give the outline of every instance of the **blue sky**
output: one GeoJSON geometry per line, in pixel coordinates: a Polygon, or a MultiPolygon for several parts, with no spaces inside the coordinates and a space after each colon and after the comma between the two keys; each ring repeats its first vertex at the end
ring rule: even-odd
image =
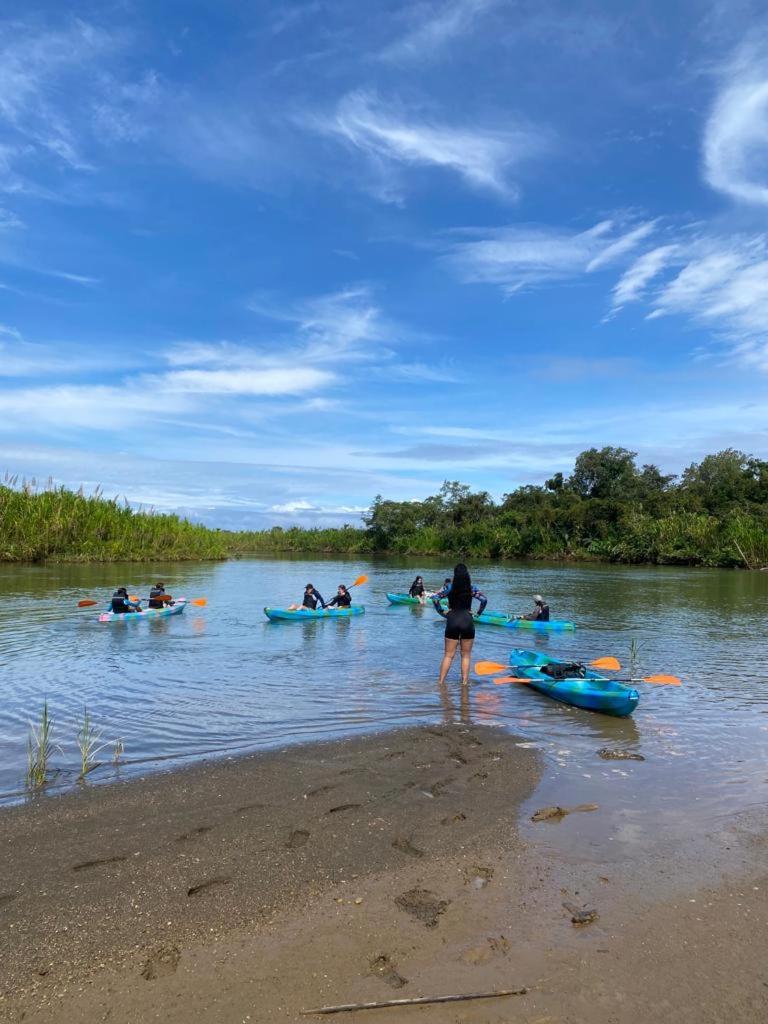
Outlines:
{"type": "Polygon", "coordinates": [[[620,443],[670,472],[727,445],[767,457],[768,277],[768,20],[760,3],[693,0],[637,5],[511,0],[470,0],[133,3],[31,4],[0,22],[0,470],[90,487],[223,526],[353,521],[377,492],[396,499],[424,498],[449,477],[500,494],[570,467],[580,449],[620,443]]]}

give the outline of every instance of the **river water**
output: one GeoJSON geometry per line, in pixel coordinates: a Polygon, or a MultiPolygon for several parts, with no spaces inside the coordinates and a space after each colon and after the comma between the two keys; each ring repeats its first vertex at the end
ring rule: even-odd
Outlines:
{"type": "Polygon", "coordinates": [[[472,574],[493,607],[525,612],[535,591],[546,595],[554,616],[577,622],[576,632],[537,635],[495,627],[478,627],[473,659],[507,660],[511,646],[530,646],[576,661],[614,654],[627,666],[631,640],[639,643],[642,674],[675,673],[684,680],[681,688],[640,685],[641,701],[633,717],[621,720],[566,707],[523,687],[478,680],[462,703],[455,668],[442,694],[435,682],[442,645],[442,622],[432,609],[388,605],[385,592],[405,590],[417,571],[436,587],[451,566],[432,560],[263,559],[169,566],[3,566],[0,570],[0,801],[23,799],[28,728],[46,699],[54,721],[55,775],[49,794],[75,785],[80,766],[75,734],[85,705],[108,746],[97,756],[105,761],[86,784],[158,770],[206,756],[219,756],[417,723],[470,720],[510,730],[540,750],[549,768],[539,802],[555,802],[566,778],[570,800],[612,802],[623,811],[607,820],[616,844],[636,844],[656,825],[684,834],[712,827],[732,813],[764,806],[768,795],[768,574],[699,569],[540,564],[475,565],[472,574]],[[95,609],[76,610],[79,598],[107,599],[117,584],[141,595],[158,576],[176,596],[207,597],[208,605],[162,621],[100,624],[95,609]],[[305,583],[311,580],[327,598],[365,572],[370,581],[355,593],[367,613],[351,620],[269,624],[262,607],[299,600],[305,583]],[[645,762],[600,760],[595,752],[604,747],[642,753],[645,762]],[[124,744],[123,764],[110,764],[114,739],[124,744]]]}

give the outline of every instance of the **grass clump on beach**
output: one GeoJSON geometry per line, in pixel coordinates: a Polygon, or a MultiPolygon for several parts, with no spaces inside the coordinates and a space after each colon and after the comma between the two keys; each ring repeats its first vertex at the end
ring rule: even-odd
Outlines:
{"type": "Polygon", "coordinates": [[[36,724],[30,721],[30,729],[27,745],[28,764],[27,771],[27,783],[31,789],[40,789],[47,783],[50,766],[50,762],[53,752],[53,744],[51,738],[53,727],[53,720],[49,714],[47,701],[45,700],[39,720],[36,724]]]}

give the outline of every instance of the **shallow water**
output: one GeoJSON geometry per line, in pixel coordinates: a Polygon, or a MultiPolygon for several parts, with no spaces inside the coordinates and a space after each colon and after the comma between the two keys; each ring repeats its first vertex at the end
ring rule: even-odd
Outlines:
{"type": "Polygon", "coordinates": [[[478,681],[462,703],[455,668],[442,694],[434,683],[442,645],[442,622],[430,607],[388,606],[385,592],[406,589],[417,570],[438,586],[447,566],[436,562],[253,559],[228,563],[161,566],[0,567],[0,800],[23,796],[28,725],[47,697],[54,724],[56,778],[48,793],[74,784],[80,767],[75,739],[84,704],[109,745],[98,755],[108,762],[90,776],[88,785],[114,778],[117,770],[108,763],[116,736],[125,744],[123,776],[174,765],[194,757],[240,752],[421,722],[470,720],[512,730],[540,750],[550,766],[536,800],[555,804],[567,778],[569,802],[594,801],[622,807],[621,814],[602,818],[603,837],[585,830],[586,842],[609,838],[620,848],[643,846],[651,823],[682,836],[740,811],[764,805],[768,794],[768,644],[764,625],[768,602],[768,574],[668,568],[528,564],[476,565],[474,575],[494,608],[526,611],[533,591],[546,594],[554,617],[576,621],[575,633],[539,634],[479,626],[472,659],[506,660],[511,646],[533,647],[574,660],[616,654],[627,667],[631,639],[639,641],[642,673],[672,672],[683,678],[682,688],[640,686],[641,701],[632,719],[620,720],[569,708],[520,686],[478,681]],[[119,583],[140,594],[159,575],[175,595],[208,598],[208,605],[162,621],[99,624],[95,609],[76,610],[82,597],[105,598],[119,583]],[[310,579],[329,599],[338,582],[350,582],[365,571],[371,579],[355,596],[366,605],[366,615],[351,620],[272,624],[263,617],[264,604],[290,604],[310,579]],[[603,747],[641,752],[646,762],[600,760],[595,753],[603,747]]]}

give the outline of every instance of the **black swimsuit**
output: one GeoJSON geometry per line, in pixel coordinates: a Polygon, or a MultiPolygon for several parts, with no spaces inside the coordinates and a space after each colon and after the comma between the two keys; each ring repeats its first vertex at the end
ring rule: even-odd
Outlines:
{"type": "Polygon", "coordinates": [[[445,638],[453,640],[467,640],[475,638],[475,624],[470,609],[450,609],[447,613],[446,619],[445,638]]]}

